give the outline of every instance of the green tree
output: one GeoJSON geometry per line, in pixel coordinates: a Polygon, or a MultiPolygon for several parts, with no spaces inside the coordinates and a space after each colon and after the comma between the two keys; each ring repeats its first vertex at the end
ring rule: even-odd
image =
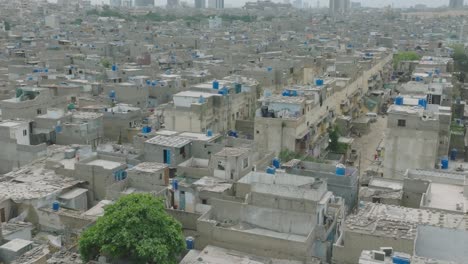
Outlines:
{"type": "Polygon", "coordinates": [[[11,26],[9,22],[5,21],[4,22],[4,27],[6,31],[10,31],[11,30],[11,26]]]}
{"type": "Polygon", "coordinates": [[[393,62],[394,60],[394,67],[396,68],[401,61],[411,61],[420,60],[422,56],[417,53],[412,51],[407,51],[409,52],[400,52],[394,55],[393,62]]]}
{"type": "Polygon", "coordinates": [[[100,60],[100,62],[102,66],[106,68],[110,68],[111,66],[111,62],[108,60],[104,58],[100,60]]]}
{"type": "Polygon", "coordinates": [[[133,263],[146,263],[169,264],[176,263],[176,257],[180,255],[186,247],[181,224],[172,217],[166,213],[162,199],[156,198],[149,194],[132,194],[121,198],[116,203],[105,208],[104,216],[100,217],[94,225],[82,233],[79,240],[79,251],[83,260],[87,262],[98,255],[102,255],[116,259],[122,259],[130,261],[133,263]]]}
{"type": "Polygon", "coordinates": [[[454,61],[456,71],[463,73],[463,81],[465,78],[464,74],[468,72],[468,56],[465,51],[465,49],[463,45],[456,45],[452,46],[453,51],[452,56],[452,57],[454,61]]]}

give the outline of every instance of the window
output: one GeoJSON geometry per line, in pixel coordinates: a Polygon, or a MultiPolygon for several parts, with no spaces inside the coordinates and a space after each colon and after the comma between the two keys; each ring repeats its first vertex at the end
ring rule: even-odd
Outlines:
{"type": "Polygon", "coordinates": [[[406,120],[399,119],[398,122],[398,126],[401,127],[406,127],[406,120]]]}
{"type": "Polygon", "coordinates": [[[225,170],[225,166],[223,161],[218,161],[218,165],[217,166],[218,170],[220,170],[224,171],[225,170]]]}
{"type": "Polygon", "coordinates": [[[257,129],[256,134],[259,134],[261,132],[258,130],[257,129]]]}
{"type": "Polygon", "coordinates": [[[381,198],[375,197],[373,197],[372,200],[373,203],[381,203],[381,198]]]}
{"type": "Polygon", "coordinates": [[[206,199],[202,199],[202,204],[207,204],[207,200],[206,199]]]}
{"type": "Polygon", "coordinates": [[[42,114],[42,110],[41,109],[37,109],[37,113],[38,115],[42,114]]]}
{"type": "Polygon", "coordinates": [[[249,162],[248,158],[245,158],[243,161],[243,167],[244,169],[248,167],[249,166],[249,162]]]}
{"type": "Polygon", "coordinates": [[[162,172],[159,176],[159,179],[162,180],[162,172]]]}
{"type": "Polygon", "coordinates": [[[27,130],[23,130],[23,136],[27,136],[28,133],[27,130]]]}
{"type": "Polygon", "coordinates": [[[234,178],[234,172],[231,171],[230,175],[230,179],[233,180],[234,178]]]}

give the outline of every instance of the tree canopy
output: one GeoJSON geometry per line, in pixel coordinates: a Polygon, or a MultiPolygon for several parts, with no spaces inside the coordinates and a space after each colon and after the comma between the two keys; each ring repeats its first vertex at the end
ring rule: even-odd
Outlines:
{"type": "Polygon", "coordinates": [[[185,240],[182,232],[182,228],[181,224],[168,214],[165,210],[162,200],[156,198],[149,194],[133,194],[120,198],[116,203],[105,208],[104,216],[100,217],[94,225],[82,233],[79,240],[79,251],[83,260],[88,261],[94,259],[97,255],[102,255],[116,259],[123,259],[131,261],[133,263],[146,263],[169,264],[176,263],[176,258],[185,248],[185,240]]]}
{"type": "Polygon", "coordinates": [[[411,61],[420,60],[422,56],[417,53],[412,51],[407,51],[409,52],[400,52],[394,55],[394,64],[395,68],[401,61],[411,61]]]}

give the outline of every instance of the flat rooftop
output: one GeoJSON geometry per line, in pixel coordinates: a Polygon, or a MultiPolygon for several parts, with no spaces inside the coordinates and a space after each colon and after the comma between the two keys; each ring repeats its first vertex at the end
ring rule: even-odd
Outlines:
{"type": "Polygon", "coordinates": [[[166,164],[159,163],[155,162],[142,162],[144,163],[139,163],[139,164],[127,170],[129,171],[133,171],[146,172],[150,173],[152,172],[156,172],[164,169],[168,167],[166,164]]]}
{"type": "Polygon", "coordinates": [[[173,95],[173,97],[185,97],[200,98],[200,96],[205,97],[203,98],[208,98],[214,96],[221,96],[221,95],[213,93],[200,92],[194,91],[184,91],[173,95]]]}
{"type": "Polygon", "coordinates": [[[92,165],[102,167],[105,169],[111,170],[119,167],[124,164],[121,163],[107,160],[99,159],[97,159],[90,162],[86,163],[88,165],[92,165]]]}
{"type": "Polygon", "coordinates": [[[221,181],[217,178],[211,177],[206,176],[194,182],[193,185],[197,187],[198,191],[205,191],[218,193],[222,193],[228,190],[232,187],[232,183],[229,183],[221,181]]]}
{"type": "MultiPolygon", "coordinates": [[[[221,264],[219,263],[228,264],[302,264],[303,262],[299,261],[279,259],[267,258],[249,254],[242,252],[227,249],[208,245],[202,251],[192,250],[185,256],[179,264],[221,264]]],[[[311,260],[310,264],[320,263],[320,260],[311,260]]]]}
{"type": "Polygon", "coordinates": [[[372,178],[369,183],[369,187],[373,187],[378,188],[396,190],[402,190],[403,188],[403,182],[396,181],[387,179],[379,178],[372,178]]]}
{"type": "Polygon", "coordinates": [[[11,252],[17,252],[26,247],[33,244],[33,242],[31,241],[16,238],[1,246],[0,247],[3,250],[7,250],[11,252]]]}
{"type": "Polygon", "coordinates": [[[246,154],[250,151],[250,149],[244,148],[235,148],[228,147],[224,148],[219,152],[213,155],[220,157],[225,157],[230,156],[228,157],[236,156],[240,156],[246,154]]]}
{"type": "Polygon", "coordinates": [[[177,136],[173,136],[171,137],[158,135],[146,141],[146,143],[158,145],[168,147],[180,148],[185,146],[191,143],[191,140],[190,140],[186,138],[177,136]]]}
{"type": "Polygon", "coordinates": [[[221,135],[219,134],[215,134],[212,136],[207,136],[206,133],[196,133],[188,132],[184,132],[179,134],[180,137],[184,137],[190,139],[200,141],[204,141],[208,142],[213,140],[219,137],[221,135]]]}
{"type": "Polygon", "coordinates": [[[89,190],[82,188],[75,188],[59,196],[60,199],[69,200],[77,197],[87,192],[89,190]]]}
{"type": "Polygon", "coordinates": [[[348,216],[345,222],[345,228],[347,232],[360,233],[377,236],[392,237],[398,239],[406,239],[415,240],[417,227],[421,225],[432,226],[464,230],[468,228],[467,220],[460,214],[452,214],[444,212],[421,209],[406,208],[398,206],[372,203],[364,203],[364,206],[360,208],[357,214],[348,216]]]}
{"type": "Polygon", "coordinates": [[[461,213],[467,213],[467,197],[464,196],[464,187],[460,185],[437,183],[432,182],[430,190],[430,198],[425,206],[431,208],[452,211],[458,211],[461,213]],[[460,204],[461,210],[457,210],[457,204],[460,204]]]}

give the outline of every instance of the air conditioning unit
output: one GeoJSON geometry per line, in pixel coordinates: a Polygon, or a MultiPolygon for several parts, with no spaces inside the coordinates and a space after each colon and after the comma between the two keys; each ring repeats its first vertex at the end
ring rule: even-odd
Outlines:
{"type": "Polygon", "coordinates": [[[389,257],[393,255],[393,248],[391,247],[380,247],[380,251],[384,252],[385,254],[385,256],[389,257]]]}
{"type": "Polygon", "coordinates": [[[385,261],[385,252],[381,251],[378,251],[374,250],[373,252],[372,250],[372,255],[374,260],[383,261],[381,262],[385,261]]]}

